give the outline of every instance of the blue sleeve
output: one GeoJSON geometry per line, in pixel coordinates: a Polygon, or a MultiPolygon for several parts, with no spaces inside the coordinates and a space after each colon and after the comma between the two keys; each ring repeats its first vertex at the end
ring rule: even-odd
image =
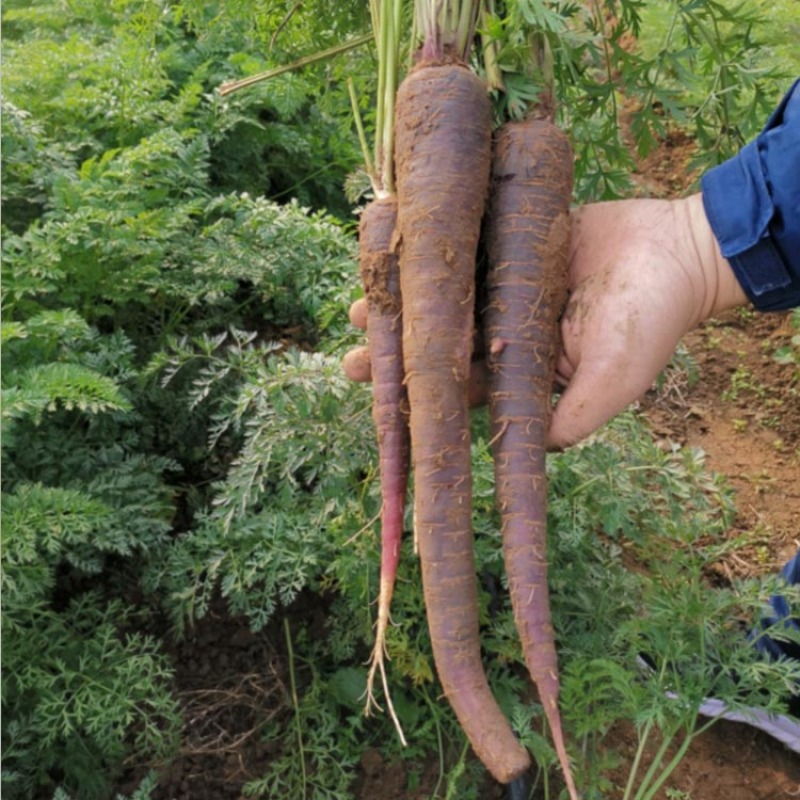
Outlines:
{"type": "MultiPolygon", "coordinates": [[[[800,612],[798,608],[792,609],[785,596],[777,594],[770,598],[769,604],[770,609],[767,615],[760,620],[760,632],[766,631],[770,629],[796,633],[800,634],[800,617],[796,616],[800,612]]],[[[767,635],[755,635],[757,649],[762,653],[776,659],[782,657],[800,660],[800,642],[788,640],[774,639],[767,635]]],[[[780,576],[788,586],[800,586],[800,551],[781,570],[780,576]]]]}
{"type": "Polygon", "coordinates": [[[737,156],[706,173],[702,180],[702,194],[706,213],[723,255],[730,263],[739,282],[752,303],[761,311],[783,310],[800,305],[800,78],[793,85],[756,139],[744,147],[737,156]]]}

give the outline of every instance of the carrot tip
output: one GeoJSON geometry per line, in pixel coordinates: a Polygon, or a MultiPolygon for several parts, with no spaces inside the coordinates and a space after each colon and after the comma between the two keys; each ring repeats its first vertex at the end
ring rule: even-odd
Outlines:
{"type": "Polygon", "coordinates": [[[373,650],[370,670],[368,676],[366,692],[365,716],[370,716],[373,709],[379,712],[384,711],[374,696],[374,683],[376,671],[380,671],[382,684],[389,713],[402,745],[406,748],[407,742],[403,730],[394,708],[389,690],[384,661],[385,651],[385,640],[381,637],[376,642],[373,650]]]}

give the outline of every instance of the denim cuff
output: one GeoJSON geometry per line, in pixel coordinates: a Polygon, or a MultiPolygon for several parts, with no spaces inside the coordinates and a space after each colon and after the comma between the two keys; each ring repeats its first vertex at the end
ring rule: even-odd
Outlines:
{"type": "Polygon", "coordinates": [[[729,261],[738,280],[751,302],[760,310],[781,310],[800,305],[800,87],[800,81],[796,81],[757,138],[742,149],[738,155],[706,173],[702,180],[702,196],[707,217],[719,244],[722,255],[729,261]]]}

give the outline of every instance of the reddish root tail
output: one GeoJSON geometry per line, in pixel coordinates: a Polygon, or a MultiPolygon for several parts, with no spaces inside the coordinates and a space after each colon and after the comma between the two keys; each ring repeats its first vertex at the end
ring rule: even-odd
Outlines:
{"type": "Polygon", "coordinates": [[[388,711],[403,746],[407,746],[407,741],[393,705],[389,689],[385,666],[385,661],[389,659],[386,649],[386,635],[390,619],[389,611],[393,592],[394,580],[390,578],[382,577],[380,583],[378,616],[375,641],[370,660],[370,669],[368,674],[364,714],[368,716],[374,711],[383,711],[375,697],[374,686],[376,675],[380,671],[382,685],[388,711]]]}

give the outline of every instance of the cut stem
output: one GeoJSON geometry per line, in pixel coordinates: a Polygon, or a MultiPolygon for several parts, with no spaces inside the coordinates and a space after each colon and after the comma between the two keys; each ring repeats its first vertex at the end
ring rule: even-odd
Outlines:
{"type": "Polygon", "coordinates": [[[292,641],[288,618],[284,617],[284,628],[289,664],[289,669],[291,696],[294,712],[294,719],[297,738],[298,751],[298,755],[301,767],[302,795],[303,800],[307,797],[307,777],[305,759],[304,745],[300,715],[299,702],[297,692],[294,665],[294,658],[292,641]]]}
{"type": "Polygon", "coordinates": [[[359,109],[353,81],[352,78],[348,78],[347,84],[355,123],[366,171],[375,194],[378,195],[380,190],[380,183],[371,159],[370,151],[365,132],[361,115],[359,109]]]}
{"type": "Polygon", "coordinates": [[[222,83],[217,90],[220,95],[224,96],[291,71],[322,61],[356,48],[372,40],[372,34],[367,34],[349,41],[300,59],[290,64],[281,66],[244,79],[222,83]]]}
{"type": "Polygon", "coordinates": [[[446,54],[454,56],[464,62],[467,61],[480,6],[479,0],[416,0],[416,16],[424,38],[422,54],[424,60],[438,60],[443,58],[448,50],[452,51],[446,54]]]}

